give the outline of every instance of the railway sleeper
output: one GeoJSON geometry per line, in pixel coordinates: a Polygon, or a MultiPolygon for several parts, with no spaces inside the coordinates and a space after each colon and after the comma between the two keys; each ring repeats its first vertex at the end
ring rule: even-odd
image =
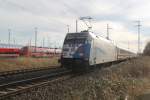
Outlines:
{"type": "Polygon", "coordinates": [[[6,90],[11,91],[17,91],[16,87],[15,89],[13,88],[9,88],[6,90]]]}
{"type": "Polygon", "coordinates": [[[5,91],[0,91],[0,95],[5,94],[9,93],[5,91]]]}

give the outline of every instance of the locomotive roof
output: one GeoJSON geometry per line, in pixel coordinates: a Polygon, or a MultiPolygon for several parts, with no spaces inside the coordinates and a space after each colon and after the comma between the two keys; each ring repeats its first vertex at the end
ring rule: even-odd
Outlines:
{"type": "Polygon", "coordinates": [[[111,40],[107,40],[107,39],[101,36],[99,36],[93,33],[94,32],[86,31],[80,31],[82,32],[72,33],[68,33],[66,37],[67,39],[71,39],[76,37],[77,39],[77,37],[80,38],[87,38],[90,34],[91,37],[95,39],[99,39],[106,42],[111,43],[113,42],[111,40]]]}
{"type": "Polygon", "coordinates": [[[88,35],[88,32],[80,32],[76,33],[68,33],[66,37],[67,39],[78,38],[76,37],[80,38],[84,38],[88,37],[89,33],[88,35]]]}
{"type": "MultiPolygon", "coordinates": [[[[43,49],[61,49],[59,48],[55,48],[43,47],[37,47],[35,48],[43,49]]],[[[36,47],[34,46],[23,46],[23,48],[34,48],[36,47]]]]}
{"type": "Polygon", "coordinates": [[[127,52],[134,53],[130,51],[123,48],[117,47],[117,45],[110,40],[107,39],[101,36],[96,35],[94,32],[86,31],[80,31],[82,32],[74,33],[68,33],[66,37],[66,38],[71,39],[75,37],[81,38],[85,38],[89,36],[89,34],[92,38],[97,39],[99,39],[108,43],[111,43],[112,44],[122,51],[126,51],[127,52]]]}

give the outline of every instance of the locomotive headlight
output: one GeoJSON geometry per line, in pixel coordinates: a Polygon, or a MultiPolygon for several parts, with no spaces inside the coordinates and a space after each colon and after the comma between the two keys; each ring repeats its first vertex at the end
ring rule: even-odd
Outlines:
{"type": "Polygon", "coordinates": [[[88,61],[90,59],[86,58],[84,60],[88,61]]]}
{"type": "Polygon", "coordinates": [[[84,56],[84,54],[82,53],[78,54],[81,56],[84,56]]]}

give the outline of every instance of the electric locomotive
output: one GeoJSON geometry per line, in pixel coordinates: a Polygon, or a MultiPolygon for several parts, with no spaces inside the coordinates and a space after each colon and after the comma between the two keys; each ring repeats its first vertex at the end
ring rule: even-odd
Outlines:
{"type": "MultiPolygon", "coordinates": [[[[78,70],[85,70],[89,68],[90,66],[94,66],[99,64],[103,64],[105,63],[117,61],[118,59],[122,59],[123,58],[119,58],[118,55],[126,54],[127,55],[122,57],[124,57],[123,59],[127,58],[129,57],[128,55],[129,53],[124,50],[121,49],[117,47],[109,40],[99,36],[97,36],[93,33],[88,31],[82,31],[78,33],[68,33],[65,38],[62,51],[61,60],[61,64],[62,66],[73,70],[77,69],[78,70]]],[[[132,56],[131,54],[130,56],[132,56]]]]}

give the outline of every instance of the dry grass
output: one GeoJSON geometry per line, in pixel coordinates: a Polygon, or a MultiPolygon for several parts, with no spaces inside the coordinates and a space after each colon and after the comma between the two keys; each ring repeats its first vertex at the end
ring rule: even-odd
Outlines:
{"type": "Polygon", "coordinates": [[[21,57],[19,58],[13,58],[5,59],[7,58],[3,59],[1,57],[0,62],[0,72],[5,71],[17,70],[24,69],[36,68],[43,67],[56,66],[60,65],[58,63],[58,57],[46,58],[29,58],[21,57]]]}
{"type": "Polygon", "coordinates": [[[28,100],[26,99],[35,100],[125,100],[126,97],[128,97],[128,100],[135,100],[135,97],[146,91],[150,89],[150,84],[149,86],[150,80],[150,63],[149,61],[150,57],[142,57],[137,59],[136,59],[125,62],[119,63],[121,64],[111,66],[111,68],[107,68],[90,73],[61,82],[52,83],[46,86],[39,88],[34,89],[30,91],[27,93],[22,94],[12,98],[10,99],[14,100],[28,100]]]}

